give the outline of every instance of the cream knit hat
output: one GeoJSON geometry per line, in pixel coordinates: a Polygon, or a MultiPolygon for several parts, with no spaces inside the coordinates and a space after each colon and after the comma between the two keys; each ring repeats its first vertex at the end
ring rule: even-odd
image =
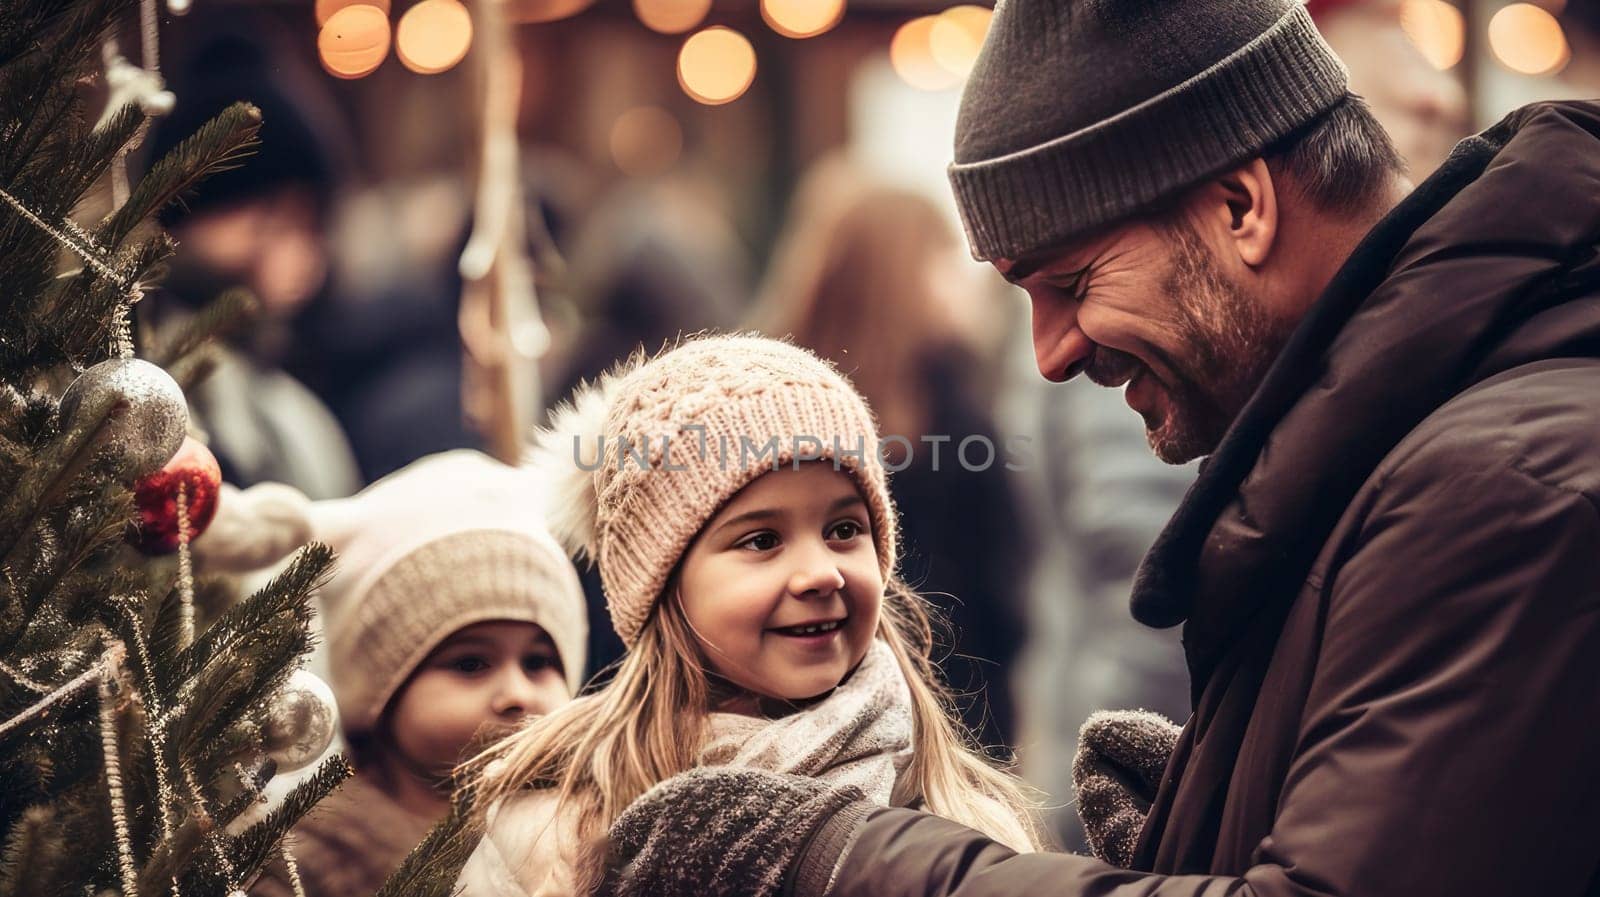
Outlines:
{"type": "Polygon", "coordinates": [[[527,464],[551,481],[546,516],[552,533],[572,552],[597,560],[610,616],[623,643],[633,645],[675,566],[695,536],[728,500],[763,473],[807,459],[829,460],[853,476],[869,510],[880,568],[886,579],[896,567],[896,525],[872,414],[859,392],[825,360],[789,343],[749,334],[694,337],[651,359],[641,353],[584,387],[554,412],[551,427],[538,433],[527,464]]]}
{"type": "Polygon", "coordinates": [[[371,731],[390,699],[427,655],[452,633],[474,623],[503,619],[536,623],[548,633],[561,659],[569,687],[576,694],[584,673],[587,632],[585,603],[575,567],[542,525],[538,482],[526,473],[473,451],[459,450],[426,457],[376,482],[352,498],[315,503],[311,512],[314,534],[338,552],[336,574],[320,593],[332,682],[346,733],[371,731]]]}
{"type": "Polygon", "coordinates": [[[290,486],[266,482],[242,491],[224,484],[216,518],[193,552],[199,572],[241,574],[261,579],[283,568],[290,554],[311,540],[326,542],[338,552],[334,575],[318,593],[330,678],[346,733],[370,731],[393,695],[428,654],[453,632],[477,622],[504,620],[534,622],[548,633],[561,659],[569,689],[577,693],[586,664],[587,610],[575,568],[542,523],[540,480],[476,452],[461,449],[424,458],[376,482],[352,498],[311,502],[290,486]]]}

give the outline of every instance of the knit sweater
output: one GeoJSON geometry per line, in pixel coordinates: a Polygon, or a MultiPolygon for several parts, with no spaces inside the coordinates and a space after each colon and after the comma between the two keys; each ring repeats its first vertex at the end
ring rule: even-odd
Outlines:
{"type": "MultiPolygon", "coordinates": [[[[912,724],[909,689],[888,645],[876,640],[860,666],[825,699],[781,719],[769,720],[728,713],[711,713],[709,737],[701,749],[699,765],[754,769],[815,777],[834,787],[855,786],[877,805],[890,806],[896,785],[912,758],[912,724]]],[[[574,868],[577,852],[576,818],[557,804],[554,790],[529,791],[490,809],[487,834],[462,870],[459,897],[571,897],[576,894],[574,868]]]]}

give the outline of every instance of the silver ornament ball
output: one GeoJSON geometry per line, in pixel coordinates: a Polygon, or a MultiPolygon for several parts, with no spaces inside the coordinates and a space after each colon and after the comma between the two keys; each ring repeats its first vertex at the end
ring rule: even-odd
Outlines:
{"type": "Polygon", "coordinates": [[[325,682],[307,670],[296,670],[278,693],[267,701],[262,722],[263,747],[269,757],[276,762],[278,773],[290,772],[303,768],[319,758],[332,742],[337,725],[337,712],[334,694],[325,682]]]}
{"type": "Polygon", "coordinates": [[[116,402],[125,401],[129,407],[112,424],[106,444],[117,456],[119,473],[131,480],[161,469],[173,456],[182,444],[188,425],[187,405],[181,388],[160,366],[139,359],[129,358],[104,361],[87,369],[68,388],[60,401],[60,420],[64,431],[95,426],[116,402]]]}

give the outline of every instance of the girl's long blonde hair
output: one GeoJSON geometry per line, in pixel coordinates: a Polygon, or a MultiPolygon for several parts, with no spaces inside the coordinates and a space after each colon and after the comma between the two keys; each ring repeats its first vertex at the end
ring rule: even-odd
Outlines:
{"type": "MultiPolygon", "coordinates": [[[[533,722],[468,760],[463,768],[479,813],[527,788],[555,789],[559,812],[575,819],[581,862],[574,872],[582,893],[589,893],[600,875],[598,850],[610,825],[630,803],[654,785],[695,766],[708,732],[710,690],[704,656],[678,601],[658,601],[638,640],[618,663],[614,678],[604,686],[533,722]]],[[[995,766],[975,749],[930,656],[934,646],[933,618],[923,599],[897,579],[890,579],[877,634],[890,647],[910,688],[914,755],[892,798],[897,806],[920,799],[925,810],[972,828],[1020,852],[1037,851],[1045,847],[1030,791],[1016,778],[995,766]]]]}

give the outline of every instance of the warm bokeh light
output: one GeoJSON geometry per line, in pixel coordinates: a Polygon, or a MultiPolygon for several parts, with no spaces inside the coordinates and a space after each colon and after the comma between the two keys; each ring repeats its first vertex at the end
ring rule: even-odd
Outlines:
{"type": "Polygon", "coordinates": [[[683,143],[683,135],[679,122],[669,113],[657,106],[641,106],[627,110],[618,117],[612,126],[609,142],[612,155],[618,169],[629,176],[644,177],[661,173],[671,168],[679,158],[683,143]]]}
{"type": "Polygon", "coordinates": [[[337,77],[348,79],[360,78],[376,70],[387,56],[391,36],[387,14],[377,7],[369,5],[352,5],[333,13],[319,32],[318,41],[319,57],[326,70],[337,77]]]}
{"type": "Polygon", "coordinates": [[[436,74],[450,69],[464,58],[472,44],[473,28],[469,11],[457,0],[423,0],[403,14],[396,28],[395,43],[397,56],[408,69],[421,74],[436,74]]]}
{"type": "Polygon", "coordinates": [[[696,33],[685,41],[678,58],[678,73],[680,84],[693,99],[708,105],[719,105],[736,99],[746,91],[754,79],[756,68],[756,57],[750,42],[740,34],[727,27],[717,26],[696,33]]]}
{"type": "Polygon", "coordinates": [[[960,83],[960,76],[941,65],[934,57],[931,45],[932,30],[939,20],[939,16],[924,16],[907,22],[897,30],[890,44],[890,59],[892,67],[899,77],[912,87],[930,91],[945,90],[960,83]]]}
{"type": "Polygon", "coordinates": [[[531,24],[549,22],[567,18],[584,10],[593,4],[596,0],[503,0],[504,13],[507,21],[516,24],[531,24]]]}
{"type": "Polygon", "coordinates": [[[350,6],[359,5],[366,5],[378,8],[387,16],[391,8],[389,0],[315,0],[315,19],[319,27],[323,26],[331,16],[340,10],[350,6]]]}
{"type": "Polygon", "coordinates": [[[1498,60],[1513,71],[1530,75],[1552,74],[1564,67],[1570,58],[1570,50],[1558,20],[1546,10],[1529,3],[1515,3],[1501,9],[1490,21],[1488,31],[1490,47],[1498,60]]]}
{"type": "Polygon", "coordinates": [[[712,0],[633,0],[634,11],[642,23],[652,30],[666,34],[676,34],[685,32],[699,25],[710,11],[712,0]]]}
{"type": "Polygon", "coordinates": [[[819,35],[833,28],[842,19],[845,9],[845,0],[761,0],[761,10],[764,21],[777,33],[790,38],[807,38],[819,35]]]}
{"type": "Polygon", "coordinates": [[[1441,71],[1450,69],[1459,63],[1463,57],[1465,36],[1465,24],[1461,11],[1444,0],[1403,0],[1400,9],[1400,21],[1402,30],[1428,62],[1441,71]]]}
{"type": "Polygon", "coordinates": [[[929,44],[932,56],[938,65],[960,78],[965,78],[970,72],[980,50],[992,16],[992,10],[975,5],[965,4],[950,8],[936,17],[929,34],[929,44]]]}

